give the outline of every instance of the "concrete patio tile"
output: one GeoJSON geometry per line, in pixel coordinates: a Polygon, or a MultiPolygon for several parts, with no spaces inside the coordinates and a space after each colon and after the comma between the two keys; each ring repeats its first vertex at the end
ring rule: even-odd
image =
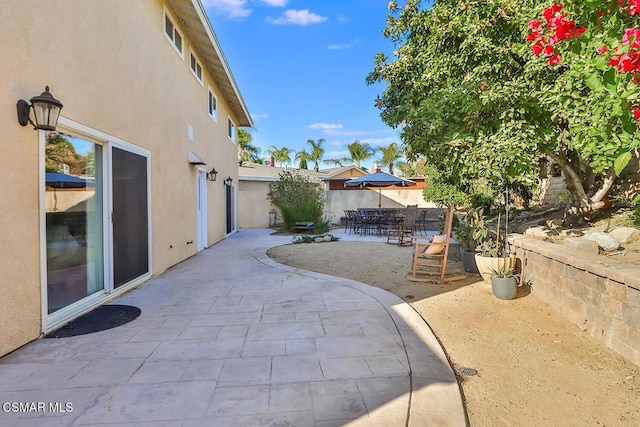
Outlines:
{"type": "Polygon", "coordinates": [[[165,316],[166,320],[162,326],[172,328],[185,328],[190,324],[193,319],[194,315],[175,315],[173,316],[165,316]]]}
{"type": "Polygon", "coordinates": [[[95,403],[78,417],[76,424],[80,425],[85,424],[125,422],[149,422],[175,420],[184,420],[194,418],[202,418],[205,414],[209,402],[215,386],[215,382],[203,381],[189,381],[187,382],[175,382],[155,384],[130,384],[111,387],[108,391],[99,397],[95,403]]]}
{"type": "Polygon", "coordinates": [[[189,361],[146,361],[133,375],[129,380],[130,384],[139,383],[154,383],[179,381],[189,366],[189,361]]]}
{"type": "Polygon", "coordinates": [[[397,356],[387,355],[383,355],[381,356],[366,356],[365,359],[369,367],[371,368],[375,375],[384,376],[404,375],[409,373],[408,365],[405,356],[404,359],[404,364],[397,356]]]}
{"type": "Polygon", "coordinates": [[[70,414],[76,417],[88,408],[99,396],[105,392],[106,387],[84,387],[80,388],[33,390],[2,392],[2,402],[44,402],[46,406],[46,412],[8,412],[0,411],[0,425],[11,427],[21,425],[24,419],[36,419],[41,423],[36,425],[42,425],[52,419],[60,421],[60,425],[66,425],[62,423],[64,422],[70,414]],[[66,403],[71,403],[73,412],[50,412],[50,403],[55,405],[59,403],[59,408],[66,407],[66,403]]]}
{"type": "Polygon", "coordinates": [[[336,324],[325,324],[324,326],[327,337],[364,337],[365,334],[360,325],[336,324]]]}
{"type": "Polygon", "coordinates": [[[197,304],[173,305],[166,306],[157,311],[154,315],[163,316],[188,315],[195,315],[200,314],[207,313],[212,305],[211,303],[201,303],[197,304]]]}
{"type": "MultiPolygon", "coordinates": [[[[52,416],[48,417],[28,418],[12,419],[10,424],[7,426],[16,427],[66,427],[71,426],[76,418],[75,416],[57,416],[55,417],[52,416]]],[[[124,425],[124,427],[135,427],[134,423],[128,425],[124,425]]],[[[111,427],[121,427],[118,425],[111,425],[111,427]]],[[[2,421],[2,417],[0,415],[0,422],[2,421]]]]}
{"type": "Polygon", "coordinates": [[[308,427],[315,427],[312,411],[294,411],[292,412],[286,412],[270,414],[263,414],[236,416],[219,416],[196,420],[185,421],[182,427],[200,427],[204,426],[211,427],[308,427]]]}
{"type": "Polygon", "coordinates": [[[295,319],[294,317],[295,322],[316,322],[320,321],[319,313],[317,312],[298,312],[300,313],[295,313],[295,319]]]}
{"type": "Polygon", "coordinates": [[[319,356],[324,358],[358,356],[393,355],[400,355],[404,353],[403,349],[398,345],[393,336],[367,336],[365,337],[332,337],[316,338],[316,344],[319,356]]]}
{"type": "Polygon", "coordinates": [[[11,369],[2,369],[5,367],[0,366],[0,380],[2,390],[32,390],[41,389],[58,388],[79,372],[91,362],[88,361],[66,361],[43,364],[16,366],[11,369]],[[31,376],[15,375],[19,373],[24,374],[31,373],[31,376]],[[35,368],[35,372],[31,371],[35,368]]]}
{"type": "Polygon", "coordinates": [[[355,303],[351,302],[335,302],[331,303],[326,303],[327,311],[353,311],[358,310],[358,309],[355,303]]]}
{"type": "Polygon", "coordinates": [[[269,409],[270,413],[289,412],[293,407],[297,410],[312,410],[312,403],[309,383],[293,383],[295,384],[272,385],[270,390],[269,409]]]}
{"type": "Polygon", "coordinates": [[[121,359],[132,358],[144,358],[149,356],[155,351],[158,346],[158,342],[121,343],[86,342],[74,346],[75,353],[71,358],[75,360],[98,360],[107,358],[114,359],[123,358],[121,359]]]}
{"type": "MultiPolygon", "coordinates": [[[[291,323],[295,322],[295,313],[264,313],[261,319],[261,323],[285,323],[283,322],[291,323]]],[[[315,319],[318,320],[320,319],[315,319]]]]}
{"type": "Polygon", "coordinates": [[[326,311],[325,303],[319,302],[306,302],[286,302],[280,303],[264,304],[264,314],[279,313],[313,312],[326,311]]]}
{"type": "Polygon", "coordinates": [[[364,357],[343,357],[341,358],[321,358],[320,362],[323,374],[326,379],[342,379],[368,377],[374,375],[373,371],[371,370],[364,357]]]}
{"type": "Polygon", "coordinates": [[[251,312],[249,313],[232,313],[208,314],[196,315],[189,325],[193,326],[216,326],[239,325],[255,324],[260,322],[261,312],[251,312]]]}
{"type": "Polygon", "coordinates": [[[367,325],[373,323],[386,324],[393,327],[393,321],[385,310],[373,311],[344,310],[346,311],[337,311],[320,313],[321,319],[324,325],[331,324],[350,324],[367,325]]]}
{"type": "Polygon", "coordinates": [[[384,323],[371,323],[360,326],[365,335],[372,335],[376,336],[381,335],[392,335],[397,336],[398,332],[394,324],[384,323]]]}
{"type": "Polygon", "coordinates": [[[312,339],[293,339],[289,340],[286,340],[286,355],[300,355],[315,354],[316,350],[315,341],[312,339]]]}
{"type": "Polygon", "coordinates": [[[114,359],[96,360],[90,363],[81,370],[75,375],[63,384],[65,388],[78,387],[88,387],[109,385],[122,384],[126,383],[136,371],[140,368],[144,361],[142,358],[130,358],[128,359],[114,359]]]}
{"type": "Polygon", "coordinates": [[[262,312],[263,308],[263,304],[257,304],[252,304],[226,305],[213,305],[207,312],[213,314],[236,313],[245,313],[262,312]]]}
{"type": "Polygon", "coordinates": [[[264,384],[268,383],[271,377],[271,357],[252,357],[250,358],[234,359],[226,360],[224,364],[218,380],[219,386],[228,386],[249,385],[264,384]]]}
{"type": "Polygon", "coordinates": [[[151,359],[156,360],[160,359],[181,360],[195,360],[226,359],[240,357],[244,341],[242,338],[218,338],[214,340],[183,340],[161,343],[155,352],[151,355],[151,359]]]}
{"type": "Polygon", "coordinates": [[[242,299],[242,296],[241,296],[235,295],[237,296],[230,296],[218,297],[213,305],[216,306],[225,306],[238,305],[242,299]]]}
{"type": "Polygon", "coordinates": [[[270,386],[266,385],[258,386],[226,387],[219,387],[214,391],[213,396],[206,412],[205,417],[225,415],[237,415],[268,414],[269,394],[270,386]]]}
{"type": "Polygon", "coordinates": [[[219,338],[237,338],[241,337],[243,338],[247,336],[248,330],[248,326],[242,325],[238,325],[234,326],[222,326],[220,331],[218,335],[219,338]]]}
{"type": "Polygon", "coordinates": [[[409,375],[398,377],[381,377],[360,379],[356,380],[356,384],[361,395],[370,417],[390,416],[393,417],[406,417],[409,409],[411,385],[409,375]]]}
{"type": "Polygon", "coordinates": [[[265,340],[261,341],[246,341],[242,353],[242,358],[273,356],[281,356],[286,354],[286,340],[265,340]]]}
{"type": "Polygon", "coordinates": [[[280,323],[266,324],[250,325],[247,337],[248,341],[257,340],[291,339],[300,338],[312,338],[324,336],[324,331],[320,322],[305,322],[303,323],[280,323]]]}
{"type": "Polygon", "coordinates": [[[367,411],[361,396],[355,382],[351,380],[344,381],[328,381],[311,383],[310,388],[313,402],[315,421],[348,420],[355,419],[366,415],[367,411]]]}
{"type": "Polygon", "coordinates": [[[217,380],[224,364],[224,360],[196,360],[190,362],[185,372],[182,377],[182,380],[217,380]]]}
{"type": "Polygon", "coordinates": [[[174,328],[163,326],[153,326],[151,327],[145,327],[137,334],[130,339],[129,342],[156,342],[172,340],[179,336],[184,328],[174,328]]]}
{"type": "Polygon", "coordinates": [[[324,379],[318,358],[314,355],[297,355],[293,356],[277,356],[273,357],[272,370],[272,384],[285,383],[289,383],[311,381],[318,381],[324,379]]]}
{"type": "Polygon", "coordinates": [[[186,326],[176,338],[178,340],[198,340],[215,339],[219,334],[223,327],[218,326],[196,327],[186,326]]]}

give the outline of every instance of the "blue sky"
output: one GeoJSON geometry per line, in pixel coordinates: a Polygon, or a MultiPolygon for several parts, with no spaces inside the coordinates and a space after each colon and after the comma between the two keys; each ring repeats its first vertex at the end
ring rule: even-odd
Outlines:
{"type": "MultiPolygon", "coordinates": [[[[356,139],[376,147],[387,146],[392,142],[400,142],[397,132],[383,123],[374,104],[376,97],[385,87],[381,85],[368,86],[364,80],[374,65],[374,55],[379,52],[391,53],[394,45],[380,34],[386,23],[388,0],[202,0],[204,6],[233,73],[254,120],[253,141],[264,152],[271,145],[278,147],[286,146],[296,151],[309,147],[306,140],[324,138],[325,158],[340,158],[348,156],[347,145],[356,139]]],[[[362,166],[371,167],[371,160],[362,166]]],[[[332,167],[323,163],[320,167],[332,167]]]]}

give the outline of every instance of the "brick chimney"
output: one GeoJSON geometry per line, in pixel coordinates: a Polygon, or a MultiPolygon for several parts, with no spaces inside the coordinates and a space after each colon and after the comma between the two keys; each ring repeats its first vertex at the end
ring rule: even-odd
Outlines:
{"type": "Polygon", "coordinates": [[[377,161],[374,161],[373,166],[371,170],[371,173],[376,173],[381,171],[381,169],[380,169],[377,161]]]}
{"type": "Polygon", "coordinates": [[[274,167],[275,165],[274,157],[272,156],[270,156],[269,159],[269,165],[270,167],[274,167]]]}

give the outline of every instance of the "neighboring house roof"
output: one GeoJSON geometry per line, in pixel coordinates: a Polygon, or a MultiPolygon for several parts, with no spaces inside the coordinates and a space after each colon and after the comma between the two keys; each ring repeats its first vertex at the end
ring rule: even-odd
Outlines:
{"type": "Polygon", "coordinates": [[[297,172],[308,177],[313,181],[319,182],[324,180],[328,180],[334,178],[343,173],[352,169],[361,172],[356,176],[366,175],[366,173],[355,166],[348,166],[324,169],[320,169],[317,173],[314,169],[303,169],[288,167],[278,167],[252,163],[243,163],[239,168],[239,180],[262,181],[277,181],[281,172],[287,170],[297,172]]]}
{"type": "Polygon", "coordinates": [[[198,55],[214,78],[238,121],[237,126],[242,127],[248,127],[253,126],[253,122],[220,45],[200,0],[168,0],[181,21],[185,30],[195,47],[198,55]]]}

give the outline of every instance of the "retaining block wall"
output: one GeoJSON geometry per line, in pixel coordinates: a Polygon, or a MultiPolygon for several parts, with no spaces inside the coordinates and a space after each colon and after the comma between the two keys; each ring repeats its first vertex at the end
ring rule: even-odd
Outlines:
{"type": "Polygon", "coordinates": [[[522,282],[531,284],[531,292],[554,308],[575,324],[640,367],[640,266],[613,261],[608,258],[568,249],[564,245],[546,242],[514,234],[510,240],[512,249],[520,261],[522,282]]]}

